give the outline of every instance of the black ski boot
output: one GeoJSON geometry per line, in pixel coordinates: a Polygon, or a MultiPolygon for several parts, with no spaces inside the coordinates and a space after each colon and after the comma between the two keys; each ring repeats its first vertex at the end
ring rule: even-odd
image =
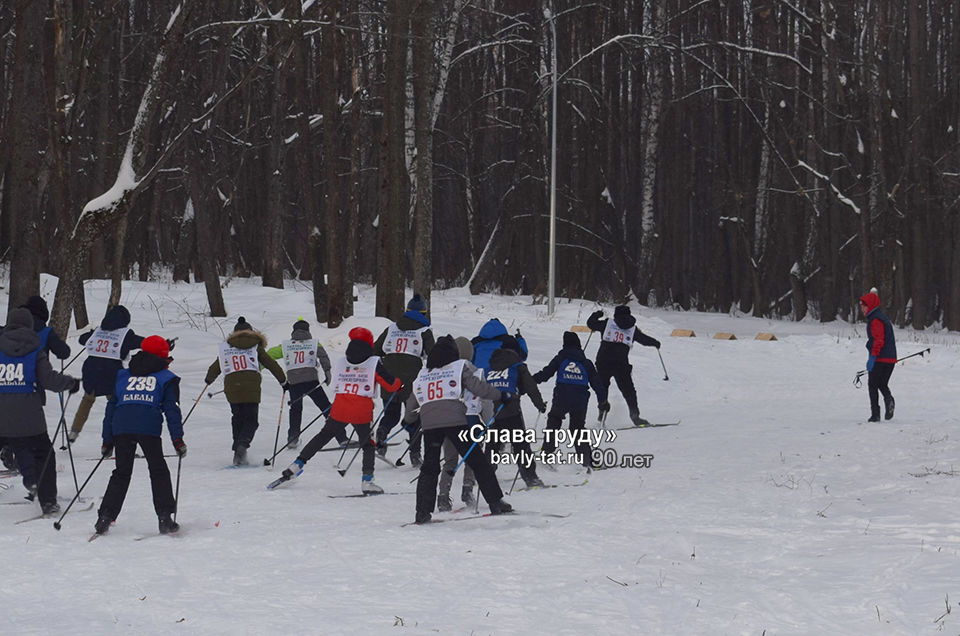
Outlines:
{"type": "Polygon", "coordinates": [[[94,526],[96,534],[100,535],[104,534],[108,531],[112,521],[109,517],[100,515],[95,523],[95,526],[94,526]]]}
{"type": "Polygon", "coordinates": [[[440,493],[442,494],[438,494],[437,501],[437,508],[439,512],[448,512],[452,510],[452,501],[449,493],[444,494],[440,493]]]}
{"type": "Polygon", "coordinates": [[[885,404],[885,419],[888,420],[892,419],[894,415],[895,401],[892,395],[891,395],[885,404]]]}
{"type": "Polygon", "coordinates": [[[170,534],[178,532],[180,528],[180,525],[174,521],[171,514],[160,515],[158,519],[159,520],[158,527],[160,534],[170,534]]]}
{"type": "Polygon", "coordinates": [[[511,505],[502,499],[498,500],[489,504],[491,514],[498,515],[512,513],[513,509],[511,505]]]}
{"type": "Polygon", "coordinates": [[[430,512],[417,511],[415,518],[415,524],[420,525],[427,524],[431,522],[432,516],[430,512]]]}
{"type": "Polygon", "coordinates": [[[474,495],[473,487],[464,486],[462,489],[461,501],[465,504],[466,507],[470,507],[476,505],[476,499],[474,495]]]}

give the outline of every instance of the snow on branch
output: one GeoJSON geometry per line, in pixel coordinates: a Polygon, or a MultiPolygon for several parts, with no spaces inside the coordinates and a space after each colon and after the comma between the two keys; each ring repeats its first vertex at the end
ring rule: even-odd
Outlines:
{"type": "Polygon", "coordinates": [[[724,41],[717,41],[716,44],[725,47],[734,49],[745,52],[777,58],[785,59],[795,64],[809,75],[813,75],[812,70],[795,57],[788,54],[762,49],[740,45],[732,42],[724,41]]]}
{"type": "Polygon", "coordinates": [[[847,197],[835,186],[832,183],[828,176],[817,171],[803,161],[798,161],[798,167],[805,169],[816,177],[824,181],[834,193],[839,201],[847,205],[853,210],[855,214],[860,215],[861,211],[859,207],[852,200],[847,197]]]}

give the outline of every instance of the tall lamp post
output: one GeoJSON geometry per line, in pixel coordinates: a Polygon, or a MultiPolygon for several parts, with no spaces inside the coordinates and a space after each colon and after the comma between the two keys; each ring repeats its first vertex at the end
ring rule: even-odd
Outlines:
{"type": "Polygon", "coordinates": [[[555,24],[555,17],[550,8],[544,7],[544,16],[550,23],[552,37],[551,58],[552,75],[551,106],[551,154],[549,248],[548,279],[548,315],[553,316],[555,311],[556,229],[556,194],[557,106],[557,46],[555,24]]]}

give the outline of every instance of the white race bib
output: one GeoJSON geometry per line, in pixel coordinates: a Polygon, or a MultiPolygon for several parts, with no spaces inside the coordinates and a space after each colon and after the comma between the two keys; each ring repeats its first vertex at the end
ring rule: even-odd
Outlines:
{"type": "Polygon", "coordinates": [[[382,347],[385,354],[406,354],[421,358],[423,351],[423,332],[427,330],[427,326],[418,330],[411,330],[407,331],[399,329],[395,323],[388,328],[387,334],[382,347]]]}
{"type": "MultiPolygon", "coordinates": [[[[482,399],[476,396],[466,388],[463,391],[463,401],[466,407],[466,415],[480,415],[482,411],[482,399]]],[[[483,369],[477,368],[474,376],[480,379],[484,379],[484,374],[483,369]]]]}
{"type": "Polygon", "coordinates": [[[433,402],[443,400],[460,400],[463,395],[462,377],[465,360],[458,360],[439,368],[429,370],[425,368],[421,370],[413,384],[413,392],[421,406],[433,402]]]}
{"type": "Polygon", "coordinates": [[[282,348],[285,364],[287,371],[303,368],[316,368],[316,361],[317,343],[316,339],[309,339],[307,340],[284,340],[282,343],[282,348]]]}
{"type": "Polygon", "coordinates": [[[260,369],[256,346],[248,349],[244,349],[231,346],[226,341],[220,344],[220,363],[221,369],[225,375],[241,371],[255,371],[259,372],[260,369]]]}
{"type": "Polygon", "coordinates": [[[123,328],[112,330],[105,330],[101,328],[97,328],[89,339],[86,344],[86,348],[88,356],[98,357],[118,360],[122,359],[121,353],[122,345],[129,328],[123,328]]]}
{"type": "Polygon", "coordinates": [[[602,336],[603,341],[626,344],[628,346],[633,345],[633,336],[635,331],[635,327],[628,330],[622,329],[617,326],[613,319],[609,319],[602,336]]]}
{"type": "Polygon", "coordinates": [[[360,364],[351,364],[344,358],[339,358],[333,366],[332,379],[335,394],[357,395],[363,397],[374,398],[376,394],[375,380],[376,376],[376,368],[379,361],[378,357],[372,356],[360,364]]]}

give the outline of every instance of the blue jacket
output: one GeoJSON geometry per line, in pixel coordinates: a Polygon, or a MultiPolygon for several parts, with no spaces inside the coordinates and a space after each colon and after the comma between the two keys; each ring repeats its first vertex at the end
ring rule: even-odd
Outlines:
{"type": "Polygon", "coordinates": [[[554,405],[569,411],[577,411],[586,410],[589,400],[589,387],[593,387],[600,403],[608,400],[608,388],[603,385],[592,362],[587,359],[582,349],[565,347],[541,370],[532,375],[537,384],[544,382],[557,373],[557,380],[554,387],[553,396],[554,405]]]}
{"type": "Polygon", "coordinates": [[[472,362],[479,368],[486,370],[490,369],[490,358],[493,352],[505,346],[515,348],[522,362],[527,359],[528,351],[527,344],[522,336],[510,336],[506,328],[498,319],[494,318],[485,323],[477,336],[471,340],[474,350],[472,362]]]}
{"type": "Polygon", "coordinates": [[[117,373],[114,391],[107,404],[103,422],[102,436],[104,443],[112,443],[115,435],[125,434],[161,436],[164,415],[172,441],[183,437],[182,417],[179,406],[179,377],[167,369],[167,360],[146,352],[139,352],[131,360],[130,369],[123,369],[117,373]]]}

